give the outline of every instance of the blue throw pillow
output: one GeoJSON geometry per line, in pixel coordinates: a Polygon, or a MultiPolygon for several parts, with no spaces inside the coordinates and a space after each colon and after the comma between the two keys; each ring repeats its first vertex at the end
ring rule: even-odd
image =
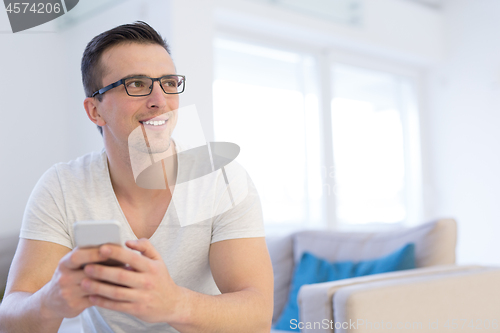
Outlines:
{"type": "Polygon", "coordinates": [[[299,290],[302,285],[325,282],[380,273],[396,271],[415,268],[415,247],[413,243],[409,243],[400,249],[382,258],[357,262],[348,261],[331,263],[323,259],[319,258],[308,252],[304,252],[301,259],[294,272],[292,279],[291,287],[287,303],[283,311],[274,328],[279,330],[300,331],[298,328],[292,329],[291,322],[295,318],[299,322],[299,310],[297,300],[299,290]]]}

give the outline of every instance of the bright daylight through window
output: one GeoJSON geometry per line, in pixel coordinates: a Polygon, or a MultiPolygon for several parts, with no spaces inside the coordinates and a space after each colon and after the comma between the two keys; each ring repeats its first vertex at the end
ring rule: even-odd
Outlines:
{"type": "Polygon", "coordinates": [[[328,76],[331,87],[330,96],[331,104],[322,111],[321,102],[320,69],[314,55],[267,47],[234,40],[218,38],[215,43],[214,120],[215,140],[237,143],[242,149],[238,160],[248,171],[260,195],[267,230],[306,227],[324,227],[331,224],[328,219],[335,220],[337,225],[403,222],[407,217],[409,211],[415,210],[415,181],[411,181],[411,175],[420,169],[414,165],[420,161],[414,157],[418,147],[418,118],[416,114],[414,87],[411,80],[403,76],[331,62],[328,76]],[[324,126],[323,112],[330,112],[331,126],[324,126]],[[332,138],[332,145],[324,145],[321,138],[332,138]],[[324,161],[333,161],[333,165],[327,166],[324,161]],[[333,206],[333,217],[327,206],[333,206]]]}
{"type": "Polygon", "coordinates": [[[399,110],[400,82],[399,78],[393,75],[349,66],[336,64],[332,71],[333,100],[331,106],[335,183],[337,207],[337,215],[340,223],[357,223],[380,222],[392,223],[404,220],[406,216],[404,143],[402,123],[399,110]]]}

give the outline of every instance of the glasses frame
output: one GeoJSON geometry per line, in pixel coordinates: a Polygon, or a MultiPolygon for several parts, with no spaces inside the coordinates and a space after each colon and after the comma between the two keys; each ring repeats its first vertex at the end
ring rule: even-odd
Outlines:
{"type": "Polygon", "coordinates": [[[166,94],[179,94],[184,92],[186,79],[184,75],[171,74],[173,75],[167,75],[157,78],[153,78],[145,76],[134,76],[126,77],[115,82],[105,87],[104,87],[93,93],[91,97],[94,97],[99,94],[101,95],[110,90],[119,86],[123,84],[126,92],[128,96],[134,97],[138,97],[149,96],[152,92],[155,81],[158,81],[162,90],[166,94]],[[131,95],[128,91],[125,85],[125,81],[129,79],[133,79],[134,78],[143,78],[141,79],[147,78],[153,80],[151,85],[149,94],[137,95],[131,95]],[[182,87],[182,91],[174,92],[175,93],[170,92],[166,92],[161,82],[162,79],[167,77],[181,77],[182,87]]]}

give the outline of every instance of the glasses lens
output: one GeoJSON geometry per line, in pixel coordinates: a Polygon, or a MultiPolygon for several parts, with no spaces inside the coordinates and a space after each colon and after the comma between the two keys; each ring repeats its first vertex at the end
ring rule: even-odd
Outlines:
{"type": "Polygon", "coordinates": [[[184,81],[183,77],[175,75],[170,75],[172,76],[166,76],[161,78],[161,83],[163,88],[166,93],[170,93],[174,94],[182,92],[184,88],[184,81]]]}
{"type": "Polygon", "coordinates": [[[134,96],[147,95],[151,92],[150,91],[152,84],[152,80],[148,78],[130,78],[125,80],[125,86],[128,93],[128,94],[134,96]]]}

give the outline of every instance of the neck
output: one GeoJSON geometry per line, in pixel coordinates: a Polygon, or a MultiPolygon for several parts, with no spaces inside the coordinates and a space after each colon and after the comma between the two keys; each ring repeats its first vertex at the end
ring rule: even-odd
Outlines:
{"type": "Polygon", "coordinates": [[[150,203],[152,199],[165,196],[170,196],[173,190],[175,184],[177,167],[177,158],[165,158],[176,154],[175,145],[173,139],[167,151],[153,155],[154,160],[157,161],[164,159],[164,164],[169,186],[169,191],[158,189],[149,189],[143,188],[137,185],[136,181],[138,174],[151,164],[151,155],[147,153],[132,154],[132,160],[128,149],[118,149],[104,140],[106,150],[111,181],[116,197],[133,204],[150,203]]]}

